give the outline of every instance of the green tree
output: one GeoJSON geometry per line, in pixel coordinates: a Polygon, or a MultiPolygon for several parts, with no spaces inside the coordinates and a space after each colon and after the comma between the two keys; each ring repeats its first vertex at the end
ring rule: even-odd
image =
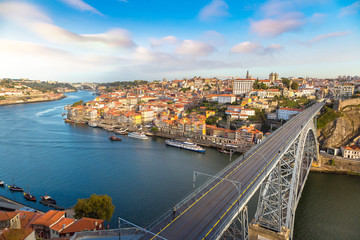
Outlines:
{"type": "Polygon", "coordinates": [[[206,124],[211,125],[215,125],[217,122],[219,118],[218,116],[210,116],[210,117],[206,119],[206,124]]]}
{"type": "Polygon", "coordinates": [[[290,86],[290,80],[287,78],[282,78],[282,81],[283,85],[287,87],[288,89],[290,86]]]}
{"type": "Polygon", "coordinates": [[[158,133],[158,128],[155,126],[151,128],[151,131],[156,133],[157,131],[158,133]]]}
{"type": "Polygon", "coordinates": [[[253,87],[253,89],[259,89],[259,83],[257,78],[254,82],[253,87]]]}
{"type": "Polygon", "coordinates": [[[72,107],[79,106],[77,105],[82,105],[83,104],[83,100],[80,100],[80,101],[73,103],[72,107]]]}
{"type": "Polygon", "coordinates": [[[111,197],[107,195],[99,195],[93,194],[87,199],[78,199],[78,201],[74,207],[75,217],[76,218],[78,219],[82,217],[86,217],[100,219],[110,221],[112,217],[113,213],[115,209],[115,206],[113,205],[111,197]]]}
{"type": "Polygon", "coordinates": [[[298,90],[299,84],[297,82],[293,82],[291,85],[291,89],[296,90],[298,90]]]}

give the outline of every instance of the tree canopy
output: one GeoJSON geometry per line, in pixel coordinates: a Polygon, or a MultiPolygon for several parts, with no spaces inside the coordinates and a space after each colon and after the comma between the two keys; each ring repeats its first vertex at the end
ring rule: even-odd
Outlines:
{"type": "Polygon", "coordinates": [[[282,81],[283,85],[287,87],[288,89],[290,86],[290,81],[291,83],[290,79],[286,78],[282,78],[282,81]]]}
{"type": "Polygon", "coordinates": [[[291,85],[291,89],[296,90],[298,90],[299,86],[300,85],[296,82],[293,82],[291,85]]]}
{"type": "Polygon", "coordinates": [[[82,217],[86,217],[100,219],[110,221],[112,217],[113,213],[115,209],[115,206],[113,205],[111,197],[107,195],[99,195],[93,194],[87,199],[78,199],[78,201],[74,207],[75,217],[76,218],[78,219],[82,217]]]}

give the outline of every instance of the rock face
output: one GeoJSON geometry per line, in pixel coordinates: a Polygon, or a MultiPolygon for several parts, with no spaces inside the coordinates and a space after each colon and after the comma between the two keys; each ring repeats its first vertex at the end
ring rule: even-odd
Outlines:
{"type": "Polygon", "coordinates": [[[318,130],[318,137],[320,148],[339,147],[345,144],[354,137],[360,133],[360,106],[352,106],[350,105],[345,107],[341,111],[341,116],[336,119],[328,124],[324,129],[318,130]]]}

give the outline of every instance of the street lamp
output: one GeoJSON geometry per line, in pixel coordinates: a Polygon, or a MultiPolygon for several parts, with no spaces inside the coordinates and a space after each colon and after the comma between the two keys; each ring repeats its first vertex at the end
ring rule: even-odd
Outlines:
{"type": "Polygon", "coordinates": [[[225,178],[204,173],[198,172],[199,171],[194,171],[193,174],[193,188],[195,188],[195,182],[198,175],[202,175],[207,176],[213,178],[221,179],[221,181],[225,180],[233,184],[237,190],[239,195],[239,207],[240,209],[240,204],[241,188],[241,182],[236,181],[225,178]]]}

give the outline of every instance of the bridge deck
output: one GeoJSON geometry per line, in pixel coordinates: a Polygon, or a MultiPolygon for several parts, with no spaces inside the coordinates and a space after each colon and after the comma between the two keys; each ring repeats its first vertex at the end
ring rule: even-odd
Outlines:
{"type": "Polygon", "coordinates": [[[161,222],[151,228],[152,232],[157,234],[163,238],[148,236],[143,239],[214,239],[223,231],[224,227],[234,215],[237,212],[247,203],[258,188],[263,180],[268,174],[271,167],[279,158],[279,156],[286,146],[291,143],[293,139],[301,133],[302,126],[307,124],[322,107],[324,103],[317,103],[293,118],[271,135],[254,149],[245,155],[244,159],[241,157],[228,169],[219,177],[241,182],[241,193],[239,199],[239,193],[235,186],[231,182],[220,179],[216,179],[210,182],[205,188],[192,198],[180,206],[176,212],[175,217],[171,214],[161,222]]]}

